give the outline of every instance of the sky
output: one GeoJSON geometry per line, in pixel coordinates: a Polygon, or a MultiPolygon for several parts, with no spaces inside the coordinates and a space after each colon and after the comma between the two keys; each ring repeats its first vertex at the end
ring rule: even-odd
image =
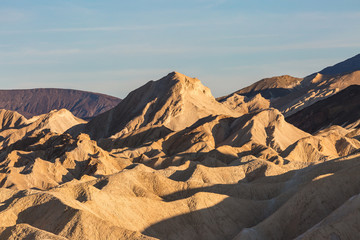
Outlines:
{"type": "Polygon", "coordinates": [[[99,92],[123,98],[131,91],[151,80],[156,80],[173,71],[179,72],[191,77],[199,77],[203,84],[209,87],[215,97],[224,96],[263,78],[286,74],[298,77],[303,77],[360,53],[360,0],[180,0],[134,0],[130,1],[110,0],[0,0],[0,89],[35,88],[68,88],[99,92]]]}

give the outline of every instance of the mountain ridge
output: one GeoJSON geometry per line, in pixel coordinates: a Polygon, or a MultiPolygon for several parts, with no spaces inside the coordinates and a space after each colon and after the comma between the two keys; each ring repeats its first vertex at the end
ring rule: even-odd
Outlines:
{"type": "Polygon", "coordinates": [[[355,55],[355,56],[345,60],[332,66],[327,67],[320,71],[319,73],[326,75],[336,75],[349,73],[360,70],[360,54],[355,55]]]}
{"type": "Polygon", "coordinates": [[[312,104],[318,101],[326,98],[342,90],[351,85],[355,84],[360,85],[359,76],[360,78],[360,54],[329,67],[302,78],[295,78],[288,75],[278,76],[269,78],[265,78],[235,92],[225,96],[217,98],[218,101],[223,101],[235,94],[247,96],[252,96],[260,93],[265,98],[270,100],[270,106],[278,109],[287,117],[312,104]]]}
{"type": "Polygon", "coordinates": [[[121,101],[121,99],[104,94],[71,89],[51,88],[35,88],[33,89],[22,89],[0,90],[0,108],[16,111],[28,118],[50,112],[52,110],[65,108],[72,112],[75,116],[86,119],[89,119],[112,108],[121,101]]]}

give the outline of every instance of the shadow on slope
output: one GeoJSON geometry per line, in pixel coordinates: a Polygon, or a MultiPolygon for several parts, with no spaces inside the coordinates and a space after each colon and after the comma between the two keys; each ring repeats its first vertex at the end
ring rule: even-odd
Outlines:
{"type": "Polygon", "coordinates": [[[286,118],[286,121],[303,130],[310,133],[314,133],[320,130],[328,127],[332,125],[349,125],[359,120],[360,118],[360,85],[351,85],[345,89],[323,100],[317,102],[286,118]]]}
{"type": "Polygon", "coordinates": [[[183,214],[157,223],[145,229],[142,233],[146,235],[162,239],[233,239],[240,231],[251,227],[252,237],[248,236],[240,239],[292,239],[308,230],[335,210],[351,197],[360,193],[360,177],[358,173],[360,166],[359,155],[346,160],[337,159],[302,169],[275,176],[262,177],[251,183],[225,184],[220,184],[212,186],[180,191],[163,197],[164,201],[176,201],[182,199],[188,199],[189,206],[194,204],[194,210],[189,213],[183,214]],[[212,195],[203,195],[204,192],[228,196],[217,204],[209,208],[197,209],[194,198],[200,201],[202,196],[211,197],[212,195]]]}

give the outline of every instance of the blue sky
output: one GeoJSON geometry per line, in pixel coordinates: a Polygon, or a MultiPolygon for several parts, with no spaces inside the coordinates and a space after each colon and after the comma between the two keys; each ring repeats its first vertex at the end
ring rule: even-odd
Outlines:
{"type": "Polygon", "coordinates": [[[213,96],[221,96],[239,89],[265,77],[287,74],[302,77],[360,53],[360,0],[330,0],[197,0],[153,0],[111,1],[89,0],[77,1],[57,0],[45,1],[31,0],[0,0],[0,81],[2,89],[49,87],[70,88],[100,92],[124,98],[127,93],[149,81],[158,79],[172,71],[177,71],[199,79],[212,90],[213,96]]]}

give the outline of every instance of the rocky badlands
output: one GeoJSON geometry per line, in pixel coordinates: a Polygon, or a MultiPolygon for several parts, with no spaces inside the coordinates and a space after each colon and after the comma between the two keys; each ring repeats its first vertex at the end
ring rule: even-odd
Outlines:
{"type": "Polygon", "coordinates": [[[13,110],[22,108],[3,108],[0,112],[0,239],[212,239],[247,239],[251,240],[282,239],[360,239],[360,89],[360,54],[350,59],[303,78],[284,76],[268,78],[226,96],[215,99],[210,90],[197,79],[173,72],[157,81],[151,81],[130,93],[123,100],[106,98],[118,105],[104,112],[105,104],[92,103],[100,114],[87,121],[73,115],[82,111],[78,108],[54,109],[41,115],[25,116],[13,110]]]}

